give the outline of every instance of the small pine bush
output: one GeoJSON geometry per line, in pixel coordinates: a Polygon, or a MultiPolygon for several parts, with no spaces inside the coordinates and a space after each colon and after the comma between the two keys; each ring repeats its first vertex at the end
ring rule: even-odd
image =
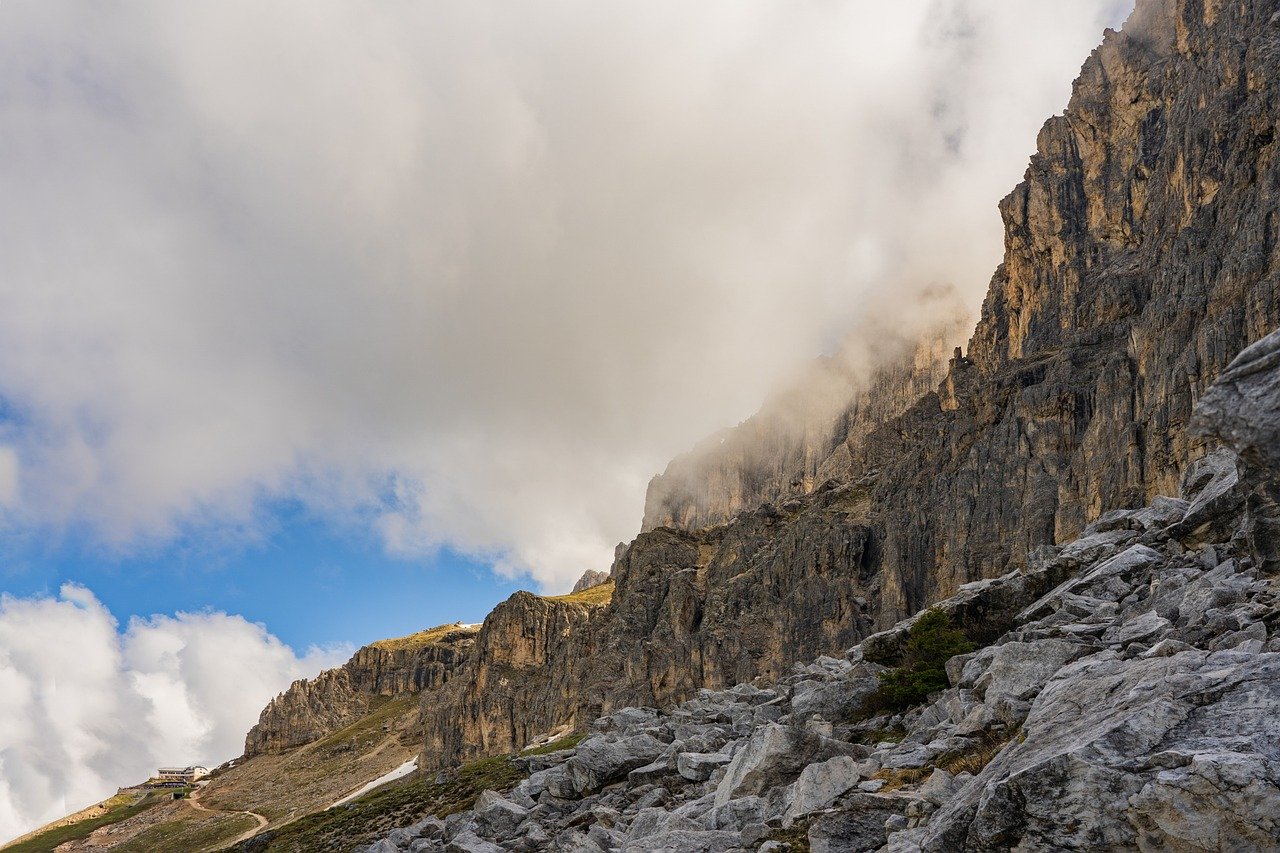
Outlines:
{"type": "Polygon", "coordinates": [[[911,628],[902,663],[899,667],[880,674],[881,684],[867,701],[867,711],[897,713],[922,702],[932,693],[945,689],[949,685],[944,665],[953,656],[970,652],[975,648],[961,630],[953,627],[947,614],[932,607],[920,617],[911,628]]]}

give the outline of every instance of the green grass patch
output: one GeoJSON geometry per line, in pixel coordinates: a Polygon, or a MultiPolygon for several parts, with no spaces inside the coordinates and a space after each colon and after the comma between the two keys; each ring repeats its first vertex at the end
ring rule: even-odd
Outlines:
{"type": "Polygon", "coordinates": [[[168,792],[148,792],[139,800],[134,801],[130,794],[121,794],[106,801],[109,809],[102,815],[51,829],[38,835],[2,849],[7,853],[46,853],[67,842],[85,839],[97,829],[121,822],[171,798],[168,792]]]}
{"type": "Polygon", "coordinates": [[[396,827],[405,826],[431,815],[441,817],[471,808],[479,794],[485,790],[507,791],[525,777],[508,756],[499,756],[468,763],[439,783],[433,778],[419,778],[407,783],[380,788],[344,806],[306,816],[277,830],[268,830],[234,848],[241,853],[311,853],[315,851],[347,851],[362,844],[370,843],[396,827]]]}

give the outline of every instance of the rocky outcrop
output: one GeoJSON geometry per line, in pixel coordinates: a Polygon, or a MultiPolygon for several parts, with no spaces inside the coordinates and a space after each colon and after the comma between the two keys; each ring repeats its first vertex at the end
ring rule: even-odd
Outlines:
{"type": "Polygon", "coordinates": [[[946,661],[950,686],[902,713],[873,715],[866,705],[844,712],[812,703],[812,696],[868,695],[880,660],[902,647],[914,619],[865,640],[840,658],[821,658],[776,681],[708,691],[669,709],[625,708],[593,721],[588,738],[575,748],[525,761],[532,774],[506,793],[486,792],[472,811],[408,828],[370,848],[380,852],[458,850],[784,851],[783,838],[803,837],[811,850],[901,853],[1036,850],[1268,850],[1280,848],[1280,648],[1280,576],[1263,570],[1277,554],[1258,551],[1248,483],[1280,483],[1280,467],[1251,438],[1280,429],[1280,387],[1274,367],[1251,372],[1260,352],[1280,350],[1279,333],[1238,360],[1198,410],[1201,429],[1227,439],[1240,457],[1220,450],[1188,470],[1183,493],[1140,509],[1108,513],[1055,553],[1045,553],[1029,568],[970,584],[937,606],[973,638],[992,630],[989,613],[1006,612],[1007,627],[981,649],[946,661]],[[1244,431],[1223,400],[1243,398],[1260,417],[1244,431]]]}
{"type": "Polygon", "coordinates": [[[605,583],[572,595],[550,598],[519,591],[490,612],[479,631],[467,659],[442,688],[422,693],[419,711],[426,738],[421,760],[422,767],[445,767],[458,757],[502,753],[525,745],[575,716],[580,695],[579,671],[591,662],[579,661],[567,666],[591,627],[592,619],[607,605],[612,586],[605,583]]]}
{"type": "Polygon", "coordinates": [[[610,574],[606,572],[594,570],[587,570],[574,585],[572,589],[572,593],[578,593],[601,585],[610,581],[610,574]]]}
{"type": "Polygon", "coordinates": [[[356,721],[367,713],[375,697],[417,693],[442,686],[468,656],[478,631],[475,627],[447,625],[403,638],[379,642],[360,648],[344,666],[323,672],[314,679],[297,681],[268,704],[246,738],[245,757],[279,751],[312,742],[356,721]]]}

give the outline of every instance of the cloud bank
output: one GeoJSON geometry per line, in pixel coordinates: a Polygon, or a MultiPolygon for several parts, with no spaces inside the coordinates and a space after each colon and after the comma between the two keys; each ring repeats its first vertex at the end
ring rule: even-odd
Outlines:
{"type": "Polygon", "coordinates": [[[1126,9],[1114,0],[955,0],[907,3],[772,0],[465,2],[294,0],[92,5],[6,0],[0,15],[0,515],[12,530],[86,530],[106,546],[127,550],[196,530],[253,535],[269,500],[295,499],[331,519],[377,532],[391,549],[413,553],[447,543],[559,589],[587,568],[607,567],[613,543],[637,531],[646,480],[702,436],[747,416],[768,393],[871,312],[910,333],[920,291],[951,284],[974,309],[1002,248],[995,201],[1019,179],[1041,120],[1062,107],[1082,58],[1126,9]]]}
{"type": "Polygon", "coordinates": [[[300,657],[260,626],[219,612],[132,619],[122,633],[109,611],[84,587],[66,583],[57,599],[0,597],[0,843],[107,797],[119,786],[145,780],[159,765],[217,764],[242,753],[245,734],[267,701],[297,678],[310,677],[341,662],[351,650],[312,650],[300,657]]]}

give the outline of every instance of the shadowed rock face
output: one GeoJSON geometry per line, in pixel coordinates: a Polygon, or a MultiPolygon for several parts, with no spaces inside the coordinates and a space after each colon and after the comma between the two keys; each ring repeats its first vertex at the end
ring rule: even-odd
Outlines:
{"type": "Polygon", "coordinates": [[[400,641],[386,641],[361,648],[341,667],[325,671],[314,679],[294,681],[290,688],[270,702],[246,737],[245,757],[287,749],[317,740],[357,720],[370,710],[370,702],[376,697],[416,693],[441,686],[468,656],[477,632],[476,628],[447,627],[425,632],[431,637],[420,642],[410,638],[400,641]]]}
{"type": "Polygon", "coordinates": [[[1176,490],[1180,470],[1204,450],[1187,428],[1194,402],[1237,352],[1279,324],[1280,161],[1275,153],[1280,31],[1271,21],[1275,4],[1144,0],[1123,34],[1111,34],[1085,64],[1067,112],[1044,125],[1025,181],[1000,205],[1006,228],[1006,259],[994,277],[969,349],[972,367],[952,372],[936,400],[926,399],[903,418],[873,433],[860,464],[881,469],[873,501],[885,590],[881,620],[891,621],[973,579],[1000,574],[1043,545],[1068,540],[1109,509],[1137,506],[1176,490]]]}

